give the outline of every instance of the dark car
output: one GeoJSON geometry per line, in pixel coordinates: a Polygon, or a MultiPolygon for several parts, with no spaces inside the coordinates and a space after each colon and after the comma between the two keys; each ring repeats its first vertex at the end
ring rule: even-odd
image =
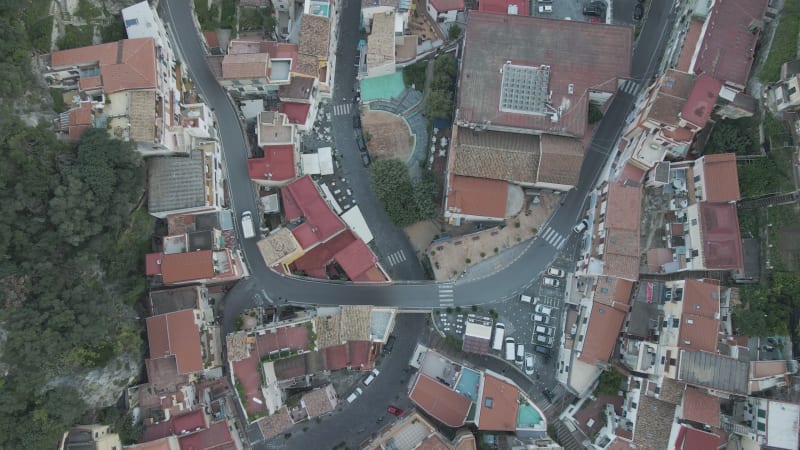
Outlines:
{"type": "Polygon", "coordinates": [[[390,335],[388,338],[386,343],[383,348],[383,352],[387,354],[391,352],[395,343],[396,338],[394,335],[390,335]]]}
{"type": "Polygon", "coordinates": [[[353,128],[356,129],[357,129],[361,128],[361,124],[360,115],[355,115],[353,118],[353,128]]]}
{"type": "Polygon", "coordinates": [[[387,412],[391,414],[399,417],[403,414],[404,410],[398,407],[392,405],[388,405],[387,412]]]}
{"type": "Polygon", "coordinates": [[[539,345],[535,345],[534,350],[535,352],[545,356],[548,357],[550,356],[550,349],[544,346],[539,345]]]}
{"type": "Polygon", "coordinates": [[[583,12],[584,15],[589,16],[601,17],[603,16],[605,11],[602,9],[597,7],[587,6],[588,7],[584,7],[583,12]]]}
{"type": "Polygon", "coordinates": [[[370,156],[369,156],[368,152],[365,151],[360,153],[361,155],[362,162],[365,167],[369,166],[369,165],[371,162],[370,156]]]}
{"type": "Polygon", "coordinates": [[[641,3],[637,3],[634,8],[633,17],[634,21],[638,21],[642,19],[644,15],[644,8],[642,4],[641,3]]]}

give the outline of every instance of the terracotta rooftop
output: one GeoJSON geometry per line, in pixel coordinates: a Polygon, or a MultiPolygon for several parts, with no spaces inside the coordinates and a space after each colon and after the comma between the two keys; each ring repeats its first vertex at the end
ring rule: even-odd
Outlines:
{"type": "Polygon", "coordinates": [[[228,80],[245,79],[266,79],[269,60],[269,55],[264,53],[257,54],[229,54],[224,56],[222,62],[222,79],[228,80]]]}
{"type": "Polygon", "coordinates": [[[616,89],[616,79],[630,76],[632,35],[631,27],[615,26],[600,26],[581,21],[569,21],[494,14],[472,11],[469,16],[465,36],[456,121],[477,124],[490,123],[490,126],[517,128],[578,137],[583,136],[586,128],[588,105],[586,91],[592,88],[614,93],[616,89]],[[508,60],[517,65],[532,67],[549,66],[549,82],[548,91],[552,93],[552,105],[563,109],[560,118],[554,123],[548,114],[525,114],[500,111],[501,68],[508,60]]]}
{"type": "Polygon", "coordinates": [[[629,182],[641,183],[645,175],[645,171],[629,163],[626,163],[619,177],[619,181],[624,183],[629,182]]]}
{"type": "Polygon", "coordinates": [[[716,428],[720,427],[720,407],[719,398],[711,395],[701,390],[689,387],[685,390],[683,401],[683,418],[689,420],[710,426],[716,428]]]}
{"type": "Polygon", "coordinates": [[[504,15],[509,13],[509,8],[516,8],[517,12],[516,14],[522,16],[529,16],[529,4],[527,1],[513,0],[484,0],[479,3],[478,11],[489,13],[504,14],[504,15]]]}
{"type": "Polygon", "coordinates": [[[638,279],[640,261],[639,248],[640,238],[638,230],[626,230],[610,228],[606,228],[606,238],[603,258],[604,264],[603,269],[603,273],[609,276],[613,276],[633,281],[638,279]]]}
{"type": "Polygon", "coordinates": [[[719,320],[689,313],[684,313],[681,317],[679,340],[678,344],[680,348],[699,351],[716,352],[719,332],[719,320]]]}
{"type": "Polygon", "coordinates": [[[495,377],[488,373],[484,373],[483,395],[481,399],[478,429],[490,431],[515,431],[519,406],[520,393],[517,387],[501,379],[495,377]]]}
{"type": "Polygon", "coordinates": [[[184,310],[167,314],[147,318],[146,322],[148,339],[150,351],[150,358],[157,358],[174,355],[176,359],[179,373],[189,373],[203,370],[202,355],[200,341],[200,332],[194,318],[195,310],[184,310]]]}
{"type": "Polygon", "coordinates": [[[508,183],[505,181],[452,175],[447,198],[447,210],[461,214],[497,218],[505,218],[508,190],[508,183]]]}
{"type": "Polygon", "coordinates": [[[308,251],[292,263],[292,267],[305,272],[323,270],[333,261],[335,255],[354,241],[358,239],[351,230],[347,230],[335,236],[328,241],[321,244],[308,251]]]}
{"type": "Polygon", "coordinates": [[[306,103],[282,102],[279,107],[279,111],[287,116],[289,123],[296,124],[305,124],[311,105],[306,103]]]}
{"type": "Polygon", "coordinates": [[[534,183],[536,179],[540,153],[540,146],[539,137],[534,135],[491,131],[476,131],[462,127],[457,127],[457,135],[453,157],[453,173],[457,175],[508,181],[534,183]]]}
{"type": "Polygon", "coordinates": [[[333,411],[338,403],[335,390],[331,384],[329,384],[321,388],[316,389],[303,395],[301,401],[305,407],[310,418],[316,417],[333,411]]]}
{"type": "Polygon", "coordinates": [[[619,310],[625,309],[623,305],[629,305],[633,286],[633,282],[629,280],[625,280],[609,276],[599,276],[596,283],[593,300],[597,302],[611,306],[618,305],[619,310]]]}
{"type": "Polygon", "coordinates": [[[141,38],[139,39],[126,39],[116,42],[65,50],[56,51],[51,53],[51,66],[55,68],[61,68],[99,64],[104,90],[108,94],[120,91],[142,89],[155,89],[157,85],[155,41],[151,38],[141,38]]]}
{"type": "Polygon", "coordinates": [[[734,269],[743,270],[743,258],[741,237],[739,227],[737,209],[736,204],[716,204],[702,203],[700,206],[701,234],[703,249],[704,266],[708,269],[717,270],[734,269]]]}
{"type": "Polygon", "coordinates": [[[690,74],[671,69],[664,74],[660,81],[658,91],[655,98],[648,115],[648,119],[659,123],[668,124],[672,126],[677,126],[679,122],[680,114],[692,89],[693,82],[695,77],[690,74]]]}
{"type": "Polygon", "coordinates": [[[613,351],[623,324],[625,317],[625,313],[621,311],[598,302],[593,302],[583,346],[579,359],[588,364],[607,363],[613,351]]]}
{"type": "Polygon", "coordinates": [[[702,157],[702,161],[704,177],[704,190],[703,197],[704,201],[713,203],[718,202],[730,202],[739,200],[741,198],[738,180],[738,172],[736,162],[736,155],[733,153],[722,153],[718,154],[710,154],[702,157]]]}
{"type": "Polygon", "coordinates": [[[611,182],[609,187],[606,212],[605,227],[611,229],[638,231],[640,227],[641,214],[642,192],[641,186],[629,186],[619,182],[611,182]]]}
{"type": "Polygon", "coordinates": [[[716,104],[720,90],[723,84],[722,82],[708,75],[703,74],[696,79],[686,102],[681,112],[681,117],[685,120],[694,124],[701,128],[705,127],[716,104]]]}
{"type": "Polygon", "coordinates": [[[388,64],[394,65],[395,61],[395,36],[394,27],[395,17],[393,13],[377,13],[373,15],[371,31],[367,39],[366,67],[369,70],[384,66],[388,64]]]}
{"type": "Polygon", "coordinates": [[[314,56],[321,60],[327,60],[328,58],[330,43],[330,20],[324,17],[304,14],[301,21],[299,52],[301,54],[314,56]]]}
{"type": "Polygon", "coordinates": [[[260,430],[265,441],[269,441],[271,438],[276,436],[291,428],[294,424],[291,419],[288,409],[284,406],[274,413],[266,417],[261,418],[256,422],[260,430]]]}
{"type": "Polygon", "coordinates": [[[725,441],[723,440],[716,434],[711,433],[688,427],[682,426],[679,430],[675,449],[686,450],[713,450],[717,449],[721,446],[725,445],[725,441]]]}
{"type": "MultiPolygon", "coordinates": [[[[351,281],[381,281],[379,280],[364,279],[368,277],[368,273],[371,269],[376,267],[377,262],[377,258],[370,248],[361,239],[356,239],[343,249],[334,255],[334,259],[344,271],[351,281]]],[[[382,281],[386,281],[384,277],[382,281]]]]}
{"type": "Polygon", "coordinates": [[[447,426],[456,428],[462,426],[466,419],[471,403],[469,398],[458,393],[438,381],[431,378],[421,372],[408,397],[421,409],[447,426]]]}
{"type": "Polygon", "coordinates": [[[739,86],[745,86],[747,82],[753,61],[755,49],[760,33],[753,31],[763,28],[763,20],[769,0],[720,0],[715,3],[707,20],[706,30],[701,43],[701,48],[694,65],[693,69],[695,73],[706,73],[720,80],[739,86]]]}
{"type": "Polygon", "coordinates": [[[713,319],[718,317],[720,312],[720,286],[710,280],[706,280],[686,279],[684,283],[683,305],[682,310],[684,314],[693,314],[713,319]]]}
{"type": "Polygon", "coordinates": [[[260,158],[247,159],[248,172],[251,179],[259,180],[280,181],[292,180],[295,176],[294,145],[275,145],[264,147],[264,156],[260,158]]]}
{"type": "Polygon", "coordinates": [[[463,11],[465,8],[465,4],[464,0],[428,0],[429,3],[436,11],[441,13],[454,10],[459,11],[463,11]]]}
{"type": "Polygon", "coordinates": [[[162,279],[164,284],[171,284],[192,281],[200,281],[215,277],[214,267],[212,259],[213,250],[205,250],[203,251],[169,254],[164,254],[161,258],[161,267],[162,279]]]}
{"type": "Polygon", "coordinates": [[[786,361],[753,361],[751,364],[751,378],[763,378],[773,376],[782,375],[789,372],[786,361]]]}
{"type": "Polygon", "coordinates": [[[278,95],[281,100],[291,99],[298,100],[308,100],[311,96],[311,92],[314,85],[314,78],[306,77],[292,77],[291,82],[287,85],[281,85],[278,91],[278,95]]]}
{"type": "Polygon", "coordinates": [[[683,44],[676,67],[676,69],[683,72],[687,72],[690,70],[693,57],[699,40],[701,36],[704,23],[704,21],[696,18],[692,18],[685,36],[683,44]]]}
{"type": "Polygon", "coordinates": [[[676,406],[672,404],[647,396],[641,396],[635,426],[633,442],[651,450],[667,450],[669,438],[676,406]]]}
{"type": "Polygon", "coordinates": [[[541,157],[537,177],[537,182],[544,183],[549,183],[572,186],[577,184],[585,152],[582,140],[554,135],[545,135],[540,136],[541,148],[541,157]]]}
{"type": "Polygon", "coordinates": [[[313,180],[308,176],[304,176],[283,187],[281,191],[285,217],[288,222],[292,222],[301,219],[302,223],[294,227],[292,231],[298,241],[305,250],[329,239],[347,228],[344,223],[330,208],[322,196],[313,180]]]}

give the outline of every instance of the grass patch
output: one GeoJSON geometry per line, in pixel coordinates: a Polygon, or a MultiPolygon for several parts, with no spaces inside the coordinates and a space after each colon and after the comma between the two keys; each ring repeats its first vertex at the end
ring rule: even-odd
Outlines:
{"type": "Polygon", "coordinates": [[[786,1],[779,17],[779,22],[767,57],[759,73],[760,81],[764,83],[771,82],[777,82],[780,78],[780,70],[783,63],[796,59],[798,31],[800,30],[800,2],[792,1],[786,1]]]}
{"type": "Polygon", "coordinates": [[[77,16],[82,18],[87,21],[97,18],[102,15],[102,10],[93,4],[88,0],[79,0],[78,5],[76,12],[77,16]]]}
{"type": "Polygon", "coordinates": [[[220,27],[224,29],[235,29],[236,25],[236,5],[235,0],[222,0],[220,23],[220,27]]]}
{"type": "Polygon", "coordinates": [[[122,19],[120,15],[120,17],[115,17],[109,25],[104,27],[100,29],[101,38],[103,43],[114,42],[125,39],[126,35],[126,30],[122,19]]]}
{"type": "Polygon", "coordinates": [[[80,26],[66,25],[64,35],[58,39],[57,45],[60,50],[83,47],[92,45],[93,31],[93,26],[89,25],[80,26]]]}
{"type": "Polygon", "coordinates": [[[194,0],[194,9],[202,30],[214,30],[220,27],[218,20],[219,12],[218,7],[213,3],[209,8],[209,0],[194,0]]]}
{"type": "Polygon", "coordinates": [[[50,87],[49,92],[53,101],[53,110],[57,113],[61,113],[66,111],[66,106],[63,100],[62,92],[59,89],[51,88],[50,87]]]}

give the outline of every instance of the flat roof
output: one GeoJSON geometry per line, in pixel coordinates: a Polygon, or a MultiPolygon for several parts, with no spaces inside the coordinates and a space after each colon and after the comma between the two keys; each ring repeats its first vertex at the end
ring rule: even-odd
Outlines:
{"type": "Polygon", "coordinates": [[[768,400],[767,423],[767,446],[784,449],[795,449],[800,448],[800,405],[792,403],[768,400]]]}
{"type": "Polygon", "coordinates": [[[169,313],[187,309],[193,309],[198,308],[200,296],[200,286],[187,286],[185,287],[150,291],[149,295],[151,314],[156,315],[169,313]]]}
{"type": "Polygon", "coordinates": [[[741,197],[738,180],[738,172],[735,153],[722,153],[705,155],[701,159],[702,168],[704,176],[703,182],[704,188],[703,196],[705,202],[727,202],[738,201],[741,197]]]}
{"type": "Polygon", "coordinates": [[[284,181],[293,179],[296,175],[296,170],[294,156],[295,153],[294,146],[290,145],[272,145],[263,147],[264,156],[260,158],[253,158],[247,160],[248,171],[250,178],[255,180],[284,181]]]}
{"type": "Polygon", "coordinates": [[[460,214],[503,219],[506,215],[509,184],[505,181],[454,175],[451,180],[447,197],[447,211],[460,214]]]}
{"type": "Polygon", "coordinates": [[[601,25],[580,21],[568,21],[488,13],[472,10],[469,15],[465,35],[456,122],[485,125],[492,127],[505,127],[582,137],[586,131],[588,101],[587,90],[592,89],[615,93],[618,79],[630,76],[632,36],[632,28],[625,26],[601,25]],[[536,67],[549,66],[549,79],[550,107],[557,112],[557,120],[552,121],[550,115],[523,114],[501,110],[502,75],[501,68],[509,62],[516,66],[536,67]]]}
{"type": "Polygon", "coordinates": [[[362,214],[358,205],[357,205],[342,214],[341,217],[344,221],[363,242],[367,244],[373,241],[374,238],[362,214]]]}
{"type": "Polygon", "coordinates": [[[708,269],[734,269],[743,270],[744,265],[743,260],[741,235],[739,228],[737,205],[733,203],[718,203],[714,204],[700,203],[699,212],[701,223],[701,231],[704,265],[708,269]]]}
{"type": "Polygon", "coordinates": [[[513,0],[484,0],[480,2],[478,10],[482,12],[507,15],[505,14],[514,14],[524,16],[529,16],[529,4],[527,1],[513,0]]]}
{"type": "Polygon", "coordinates": [[[699,351],[680,350],[680,355],[678,380],[694,385],[742,395],[748,395],[748,385],[749,365],[742,361],[716,354],[699,351]]]}

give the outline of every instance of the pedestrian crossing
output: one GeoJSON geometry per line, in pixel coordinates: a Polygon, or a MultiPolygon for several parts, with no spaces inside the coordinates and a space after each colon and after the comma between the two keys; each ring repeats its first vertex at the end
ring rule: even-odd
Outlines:
{"type": "Polygon", "coordinates": [[[406,261],[406,257],[403,250],[399,250],[387,256],[390,267],[406,261]]]}
{"type": "Polygon", "coordinates": [[[333,105],[334,115],[336,116],[340,116],[349,115],[351,111],[353,103],[348,102],[348,103],[335,104],[333,105]]]}
{"type": "Polygon", "coordinates": [[[441,307],[452,307],[454,304],[454,283],[450,282],[451,283],[442,283],[437,285],[438,289],[439,302],[441,307]]]}
{"type": "Polygon", "coordinates": [[[635,96],[638,92],[641,86],[636,81],[630,80],[626,80],[619,89],[620,91],[630,95],[635,96]]]}
{"type": "Polygon", "coordinates": [[[557,232],[552,228],[548,227],[543,234],[540,235],[546,242],[555,248],[559,249],[563,246],[567,239],[557,232]]]}

